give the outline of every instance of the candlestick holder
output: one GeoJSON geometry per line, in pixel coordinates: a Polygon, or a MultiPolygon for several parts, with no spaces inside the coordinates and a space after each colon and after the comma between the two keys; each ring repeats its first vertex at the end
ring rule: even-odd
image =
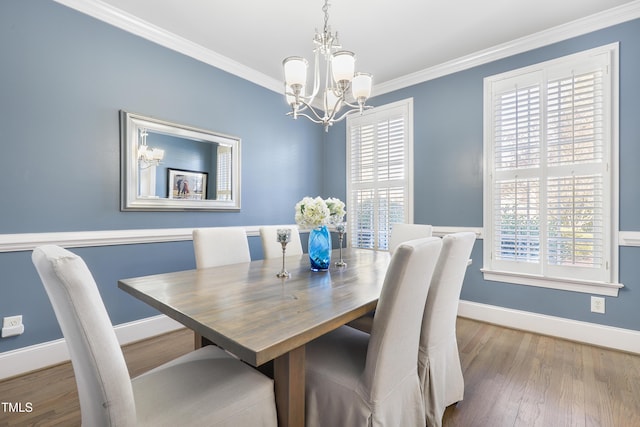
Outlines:
{"type": "Polygon", "coordinates": [[[276,274],[277,277],[282,278],[290,278],[290,273],[286,270],[285,265],[285,260],[286,246],[290,241],[291,229],[277,229],[277,240],[282,246],[282,268],[280,272],[276,274]]]}
{"type": "Polygon", "coordinates": [[[335,225],[336,230],[338,234],[339,240],[339,254],[340,258],[338,262],[337,260],[335,264],[338,267],[343,268],[347,266],[347,263],[343,260],[342,255],[342,251],[344,235],[346,234],[346,223],[344,222],[340,222],[335,225]]]}

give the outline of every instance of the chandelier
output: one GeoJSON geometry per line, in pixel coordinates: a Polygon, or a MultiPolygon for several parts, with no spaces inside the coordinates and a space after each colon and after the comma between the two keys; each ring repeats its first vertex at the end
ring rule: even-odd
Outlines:
{"type": "Polygon", "coordinates": [[[365,104],[371,93],[372,75],[368,73],[355,72],[355,53],[343,49],[338,40],[338,33],[332,33],[328,21],[329,1],[325,0],[323,8],[324,16],[324,28],[322,32],[316,31],[314,39],[314,64],[313,91],[308,95],[306,90],[308,62],[305,58],[294,56],[284,59],[283,63],[285,79],[285,95],[286,101],[291,107],[291,111],[286,113],[295,119],[299,116],[303,116],[315,123],[322,124],[326,132],[330,126],[343,119],[348,115],[357,112],[361,114],[365,109],[373,108],[365,104]],[[322,100],[315,100],[320,90],[320,56],[324,57],[324,88],[321,93],[322,100]],[[322,103],[322,115],[311,105],[315,103],[317,105],[322,103]],[[352,98],[348,101],[349,91],[352,98]],[[346,105],[347,111],[341,111],[346,105]],[[306,113],[307,109],[312,115],[306,113]]]}

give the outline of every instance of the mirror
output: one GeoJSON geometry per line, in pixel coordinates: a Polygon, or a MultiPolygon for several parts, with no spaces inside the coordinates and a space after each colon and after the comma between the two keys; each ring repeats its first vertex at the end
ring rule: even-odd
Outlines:
{"type": "Polygon", "coordinates": [[[121,210],[152,210],[156,211],[173,210],[240,210],[240,138],[143,116],[121,110],[120,115],[121,147],[121,210]]]}

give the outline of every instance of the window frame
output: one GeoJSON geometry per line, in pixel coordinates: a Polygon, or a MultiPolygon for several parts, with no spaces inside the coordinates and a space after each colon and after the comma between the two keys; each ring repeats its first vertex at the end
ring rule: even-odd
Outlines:
{"type": "MultiPolygon", "coordinates": [[[[414,143],[413,132],[413,98],[408,98],[366,110],[360,115],[351,115],[347,117],[346,134],[346,158],[347,202],[350,206],[352,199],[352,193],[356,187],[360,189],[369,188],[374,191],[385,186],[374,180],[369,186],[360,183],[356,184],[352,179],[352,147],[351,133],[353,126],[361,126],[368,123],[373,123],[377,124],[400,114],[404,117],[405,129],[404,164],[404,223],[413,223],[414,207],[413,201],[414,193],[413,181],[414,177],[413,168],[413,147],[414,143]]],[[[384,250],[379,247],[380,232],[377,219],[374,219],[374,238],[372,250],[384,250]]],[[[352,228],[355,224],[351,217],[348,221],[348,233],[355,237],[357,232],[352,228]]],[[[354,209],[348,208],[348,215],[354,215],[354,209]]],[[[347,241],[347,246],[352,247],[352,240],[350,237],[347,241]]],[[[377,212],[373,216],[377,218],[377,212]]],[[[387,245],[389,236],[387,234],[387,245]]]]}
{"type": "MultiPolygon", "coordinates": [[[[618,257],[619,211],[619,114],[618,110],[619,94],[619,47],[617,42],[603,46],[484,78],[483,122],[484,126],[484,160],[483,207],[484,219],[483,272],[485,280],[612,296],[617,296],[619,289],[624,286],[618,282],[619,261],[618,257]],[[604,143],[606,175],[605,191],[608,202],[606,217],[609,223],[603,234],[605,268],[604,280],[593,280],[552,276],[541,266],[536,269],[527,268],[524,262],[501,262],[493,259],[494,247],[494,175],[498,175],[494,168],[494,93],[501,92],[493,87],[498,87],[506,81],[520,78],[528,83],[535,76],[542,77],[539,81],[544,90],[541,118],[541,138],[545,138],[545,112],[548,105],[546,98],[546,84],[556,70],[580,67],[594,57],[603,57],[607,58],[605,88],[608,93],[605,97],[604,106],[605,140],[610,140],[604,143]]],[[[550,176],[542,165],[538,175],[541,187],[550,176]]],[[[546,213],[547,208],[546,197],[540,197],[546,213]]],[[[545,157],[548,152],[541,152],[540,156],[545,157]]],[[[548,240],[540,243],[546,247],[548,240]]],[[[540,226],[546,228],[546,223],[540,226]]]]}

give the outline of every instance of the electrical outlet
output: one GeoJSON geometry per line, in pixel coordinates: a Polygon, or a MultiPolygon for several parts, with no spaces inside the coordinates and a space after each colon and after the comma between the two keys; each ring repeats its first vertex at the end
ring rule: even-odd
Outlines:
{"type": "Polygon", "coordinates": [[[1,337],[3,338],[22,334],[24,331],[24,326],[22,323],[22,315],[18,315],[14,316],[11,316],[3,318],[3,323],[1,333],[1,337]]]}
{"type": "Polygon", "coordinates": [[[13,316],[5,317],[3,320],[3,328],[16,327],[22,324],[22,315],[16,315],[18,316],[13,316]]]}
{"type": "Polygon", "coordinates": [[[591,312],[603,314],[605,313],[605,298],[601,297],[591,296],[591,312]]]}

